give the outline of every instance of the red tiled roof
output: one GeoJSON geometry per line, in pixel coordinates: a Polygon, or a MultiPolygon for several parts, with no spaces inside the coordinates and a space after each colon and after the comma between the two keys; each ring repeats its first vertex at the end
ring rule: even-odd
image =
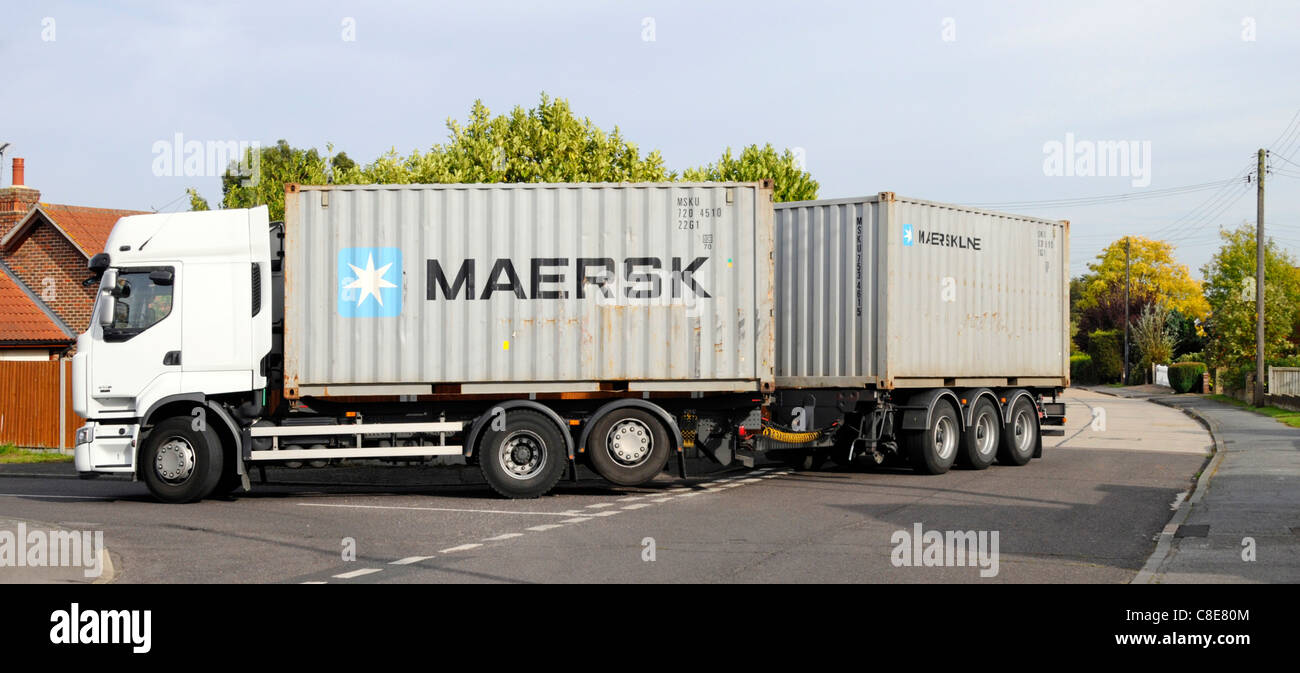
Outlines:
{"type": "Polygon", "coordinates": [[[57,326],[54,322],[7,273],[0,271],[0,315],[4,316],[0,323],[0,344],[12,344],[53,343],[61,345],[72,343],[74,339],[57,326]]]}
{"type": "Polygon", "coordinates": [[[148,211],[121,210],[85,207],[46,203],[41,203],[40,207],[83,253],[88,257],[103,251],[112,228],[119,218],[131,215],[146,214],[148,211]]]}

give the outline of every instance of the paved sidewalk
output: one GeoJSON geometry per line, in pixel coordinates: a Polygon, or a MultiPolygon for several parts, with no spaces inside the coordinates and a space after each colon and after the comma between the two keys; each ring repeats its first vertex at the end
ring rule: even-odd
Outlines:
{"type": "MultiPolygon", "coordinates": [[[[1151,401],[1191,411],[1209,424],[1219,449],[1190,499],[1173,518],[1174,530],[1167,530],[1168,544],[1161,545],[1144,575],[1137,579],[1160,583],[1239,583],[1243,582],[1300,583],[1300,429],[1291,428],[1271,418],[1194,395],[1146,395],[1151,401]],[[1247,560],[1252,550],[1254,559],[1247,560]]],[[[1098,389],[1128,397],[1142,397],[1127,391],[1098,389]]]]}

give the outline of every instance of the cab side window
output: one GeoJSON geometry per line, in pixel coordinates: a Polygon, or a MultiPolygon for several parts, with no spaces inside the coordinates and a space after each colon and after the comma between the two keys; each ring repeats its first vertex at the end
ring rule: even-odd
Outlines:
{"type": "Polygon", "coordinates": [[[124,269],[119,273],[113,293],[116,297],[113,320],[111,324],[105,327],[105,337],[123,340],[131,338],[166,318],[172,311],[173,284],[160,285],[151,280],[150,273],[159,269],[137,270],[124,269]]]}

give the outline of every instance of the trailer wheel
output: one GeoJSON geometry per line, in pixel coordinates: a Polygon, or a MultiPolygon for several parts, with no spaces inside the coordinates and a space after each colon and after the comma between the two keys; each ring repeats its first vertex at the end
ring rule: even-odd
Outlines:
{"type": "Polygon", "coordinates": [[[593,470],[612,483],[625,486],[635,486],[649,482],[663,470],[672,451],[672,442],[663,423],[646,410],[626,407],[611,411],[600,418],[591,429],[586,442],[585,452],[593,470]]]}
{"type": "Polygon", "coordinates": [[[998,455],[998,462],[1005,465],[1022,466],[1029,462],[1037,449],[1040,438],[1037,420],[1037,410],[1028,397],[1020,396],[1013,405],[1005,427],[998,455]]]}
{"type": "Polygon", "coordinates": [[[190,416],[170,418],[159,423],[154,427],[142,448],[138,469],[151,493],[161,501],[172,503],[186,503],[200,500],[212,493],[221,477],[223,462],[223,451],[217,433],[205,425],[202,430],[194,430],[190,416]]]}
{"type": "Polygon", "coordinates": [[[1001,424],[995,406],[987,397],[980,397],[975,403],[971,416],[971,422],[962,439],[962,462],[973,469],[980,470],[988,468],[994,461],[1000,449],[1001,424]]]}
{"type": "Polygon", "coordinates": [[[478,448],[480,470],[491,488],[504,497],[518,499],[539,497],[550,491],[562,476],[567,460],[564,437],[553,422],[540,413],[527,410],[512,410],[507,412],[503,428],[499,430],[488,428],[478,448]]]}
{"type": "Polygon", "coordinates": [[[935,405],[928,429],[908,433],[905,437],[905,441],[914,471],[920,474],[942,474],[949,470],[956,458],[960,441],[960,426],[956,410],[947,401],[941,401],[935,405]]]}

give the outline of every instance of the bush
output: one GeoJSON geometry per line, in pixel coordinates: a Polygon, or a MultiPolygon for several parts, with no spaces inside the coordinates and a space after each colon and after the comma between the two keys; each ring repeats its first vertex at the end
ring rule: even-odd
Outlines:
{"type": "Polygon", "coordinates": [[[1204,363],[1203,353],[1199,352],[1190,352],[1179,356],[1176,358],[1175,362],[1179,363],[1196,362],[1204,363]]]}
{"type": "Polygon", "coordinates": [[[1073,353],[1070,357],[1070,376],[1072,383],[1096,383],[1096,377],[1092,362],[1091,356],[1085,353],[1073,353]]]}
{"type": "Polygon", "coordinates": [[[1089,350],[1093,373],[1098,382],[1105,383],[1118,381],[1123,375],[1123,362],[1122,353],[1123,335],[1120,330],[1094,330],[1088,336],[1089,350]]]}
{"type": "Polygon", "coordinates": [[[1207,370],[1206,365],[1199,362],[1183,362],[1174,364],[1169,367],[1168,374],[1170,384],[1176,393],[1187,393],[1198,387],[1203,375],[1207,370]]]}

